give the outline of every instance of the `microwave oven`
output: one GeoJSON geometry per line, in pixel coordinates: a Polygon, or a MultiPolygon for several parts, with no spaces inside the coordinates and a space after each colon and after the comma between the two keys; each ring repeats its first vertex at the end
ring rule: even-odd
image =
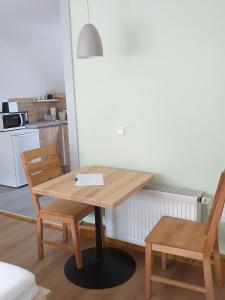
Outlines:
{"type": "Polygon", "coordinates": [[[27,112],[18,112],[14,113],[0,113],[0,131],[6,131],[20,129],[25,128],[27,123],[28,123],[28,117],[27,112]]]}

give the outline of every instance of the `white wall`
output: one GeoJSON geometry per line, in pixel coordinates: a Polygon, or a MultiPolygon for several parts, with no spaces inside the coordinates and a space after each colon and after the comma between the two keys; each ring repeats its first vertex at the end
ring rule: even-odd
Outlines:
{"type": "Polygon", "coordinates": [[[202,190],[208,193],[213,194],[221,170],[225,168],[225,140],[224,136],[225,114],[225,20],[224,16],[225,2],[221,0],[159,0],[155,1],[139,0],[90,1],[91,22],[96,25],[102,38],[104,50],[104,59],[78,60],[76,56],[77,40],[80,30],[86,21],[86,6],[83,0],[71,0],[71,9],[76,95],[79,138],[81,164],[99,164],[125,167],[149,171],[153,173],[157,182],[189,188],[202,190]],[[115,133],[116,126],[127,126],[127,137],[118,137],[115,133]]]}
{"type": "MultiPolygon", "coordinates": [[[[122,0],[90,1],[91,22],[96,25],[102,38],[104,50],[104,59],[78,60],[76,56],[77,41],[80,30],[86,21],[86,3],[82,0],[71,0],[71,12],[77,111],[79,142],[79,152],[81,165],[98,164],[138,169],[153,172],[156,182],[200,190],[213,194],[221,171],[225,166],[225,86],[224,82],[225,74],[225,0],[122,0]],[[127,137],[117,137],[114,130],[118,125],[127,126],[127,137]]],[[[225,253],[225,224],[221,227],[220,238],[223,252],[225,253]]]]}
{"type": "Polygon", "coordinates": [[[64,92],[65,90],[64,81],[63,66],[62,45],[62,41],[61,37],[56,39],[45,40],[26,43],[25,50],[28,56],[30,61],[35,65],[37,72],[40,76],[40,89],[45,90],[45,92],[50,89],[56,92],[64,92]]]}
{"type": "Polygon", "coordinates": [[[56,92],[64,92],[64,85],[63,66],[61,44],[61,39],[57,38],[48,40],[44,40],[35,42],[20,43],[0,41],[0,101],[15,97],[28,97],[37,96],[45,94],[48,90],[52,90],[56,92]]]}

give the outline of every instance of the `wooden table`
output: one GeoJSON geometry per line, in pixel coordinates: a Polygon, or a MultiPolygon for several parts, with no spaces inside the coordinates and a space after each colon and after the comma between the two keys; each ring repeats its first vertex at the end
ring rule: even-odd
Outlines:
{"type": "Polygon", "coordinates": [[[51,196],[71,201],[75,201],[92,205],[95,207],[96,244],[96,248],[87,249],[82,252],[84,267],[80,270],[76,269],[73,256],[68,260],[65,266],[65,274],[71,281],[83,287],[90,288],[109,288],[120,284],[126,281],[131,277],[135,270],[135,263],[132,257],[125,252],[114,248],[102,246],[101,217],[101,208],[114,208],[130,196],[134,192],[142,188],[152,180],[152,176],[150,173],[114,168],[99,166],[87,166],[76,170],[36,186],[33,189],[34,194],[51,196]],[[75,179],[77,173],[102,173],[104,177],[104,186],[91,186],[79,187],[75,186],[75,179]],[[118,274],[115,276],[113,270],[118,274]]]}

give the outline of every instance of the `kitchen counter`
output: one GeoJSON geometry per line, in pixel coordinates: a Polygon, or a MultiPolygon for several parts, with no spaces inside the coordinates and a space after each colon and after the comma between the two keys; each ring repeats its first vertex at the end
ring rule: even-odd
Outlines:
{"type": "Polygon", "coordinates": [[[67,120],[63,121],[59,120],[53,121],[44,120],[42,121],[36,122],[32,122],[25,127],[31,129],[36,129],[45,127],[60,126],[58,125],[68,124],[68,121],[67,120]]]}

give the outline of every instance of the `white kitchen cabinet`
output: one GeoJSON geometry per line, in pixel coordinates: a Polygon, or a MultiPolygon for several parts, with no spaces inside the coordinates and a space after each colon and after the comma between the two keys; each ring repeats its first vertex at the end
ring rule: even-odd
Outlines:
{"type": "Polygon", "coordinates": [[[0,146],[1,144],[0,151],[1,151],[0,156],[0,165],[1,169],[0,176],[0,184],[13,187],[19,187],[27,184],[26,178],[24,172],[21,159],[21,153],[26,151],[40,147],[39,134],[38,129],[21,129],[5,132],[0,132],[0,146]]]}

